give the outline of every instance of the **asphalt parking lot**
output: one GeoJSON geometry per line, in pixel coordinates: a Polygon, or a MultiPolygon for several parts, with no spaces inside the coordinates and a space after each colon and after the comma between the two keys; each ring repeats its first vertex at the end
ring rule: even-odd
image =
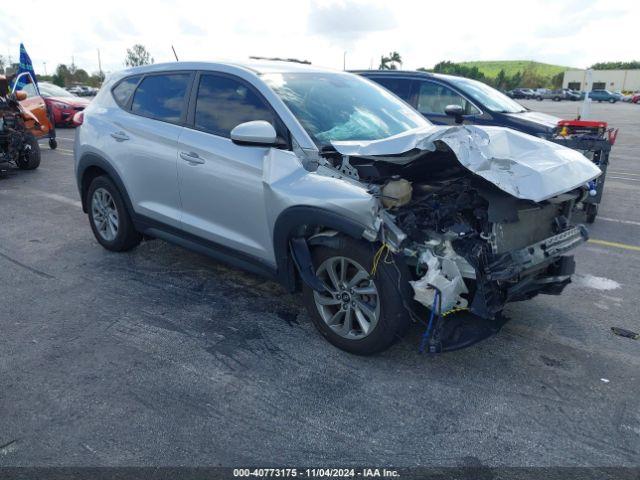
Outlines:
{"type": "MultiPolygon", "coordinates": [[[[60,148],[51,152],[43,142],[42,167],[32,172],[17,171],[0,183],[0,330],[0,465],[129,465],[294,465],[325,466],[370,465],[417,466],[633,466],[640,457],[640,342],[611,335],[612,325],[640,331],[640,163],[640,104],[594,104],[593,112],[621,130],[613,154],[600,216],[590,230],[594,241],[576,252],[577,276],[561,297],[542,296],[506,308],[511,320],[498,335],[469,349],[432,358],[417,353],[421,329],[416,326],[402,342],[379,356],[362,358],[334,349],[315,332],[298,296],[289,294],[273,282],[220,265],[209,259],[159,241],[149,241],[125,255],[108,252],[96,243],[80,206],[73,171],[73,130],[59,130],[60,148]]],[[[527,102],[534,109],[573,117],[578,103],[527,102]]]]}

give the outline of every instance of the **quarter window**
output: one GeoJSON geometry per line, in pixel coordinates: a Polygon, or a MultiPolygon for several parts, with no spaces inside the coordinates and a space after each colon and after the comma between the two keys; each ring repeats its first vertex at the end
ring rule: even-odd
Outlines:
{"type": "Polygon", "coordinates": [[[186,104],[185,99],[189,84],[191,74],[187,73],[176,73],[174,74],[152,75],[144,78],[136,90],[134,95],[131,109],[133,113],[172,123],[177,123],[181,120],[186,104]]]}
{"type": "Polygon", "coordinates": [[[220,136],[229,137],[231,130],[241,123],[257,120],[269,121],[277,129],[274,115],[261,97],[241,81],[228,77],[219,75],[203,74],[200,79],[195,110],[194,122],[196,128],[220,136]]]}
{"type": "Polygon", "coordinates": [[[116,101],[120,106],[125,107],[128,103],[130,97],[139,81],[141,77],[139,76],[135,76],[124,79],[111,91],[116,101]]]}
{"type": "Polygon", "coordinates": [[[443,85],[432,82],[421,82],[418,97],[418,109],[421,113],[428,114],[445,114],[445,108],[449,105],[458,105],[463,107],[465,114],[476,114],[480,112],[467,100],[451,89],[443,85]]]}

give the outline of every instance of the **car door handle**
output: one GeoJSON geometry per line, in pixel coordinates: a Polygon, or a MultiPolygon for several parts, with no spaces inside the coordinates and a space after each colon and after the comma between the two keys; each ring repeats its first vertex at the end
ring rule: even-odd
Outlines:
{"type": "Polygon", "coordinates": [[[125,133],[121,131],[116,131],[118,132],[112,132],[110,135],[116,140],[122,142],[120,141],[124,141],[129,140],[129,136],[125,133]]]}
{"type": "Polygon", "coordinates": [[[204,164],[205,160],[200,157],[197,153],[193,152],[180,152],[179,154],[181,159],[185,160],[186,161],[191,164],[204,164]]]}

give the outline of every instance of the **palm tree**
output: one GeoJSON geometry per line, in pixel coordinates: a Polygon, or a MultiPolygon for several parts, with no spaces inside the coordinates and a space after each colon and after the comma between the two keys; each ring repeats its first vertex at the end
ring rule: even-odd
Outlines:
{"type": "Polygon", "coordinates": [[[381,56],[379,68],[381,70],[396,70],[398,66],[397,64],[402,65],[402,61],[401,56],[397,51],[393,51],[387,56],[381,56]]]}

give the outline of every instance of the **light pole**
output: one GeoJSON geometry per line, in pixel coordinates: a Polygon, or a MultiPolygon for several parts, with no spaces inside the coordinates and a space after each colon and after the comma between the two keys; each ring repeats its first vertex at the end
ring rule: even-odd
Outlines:
{"type": "Polygon", "coordinates": [[[343,54],[343,71],[346,71],[346,59],[347,51],[344,51],[343,54]]]}

